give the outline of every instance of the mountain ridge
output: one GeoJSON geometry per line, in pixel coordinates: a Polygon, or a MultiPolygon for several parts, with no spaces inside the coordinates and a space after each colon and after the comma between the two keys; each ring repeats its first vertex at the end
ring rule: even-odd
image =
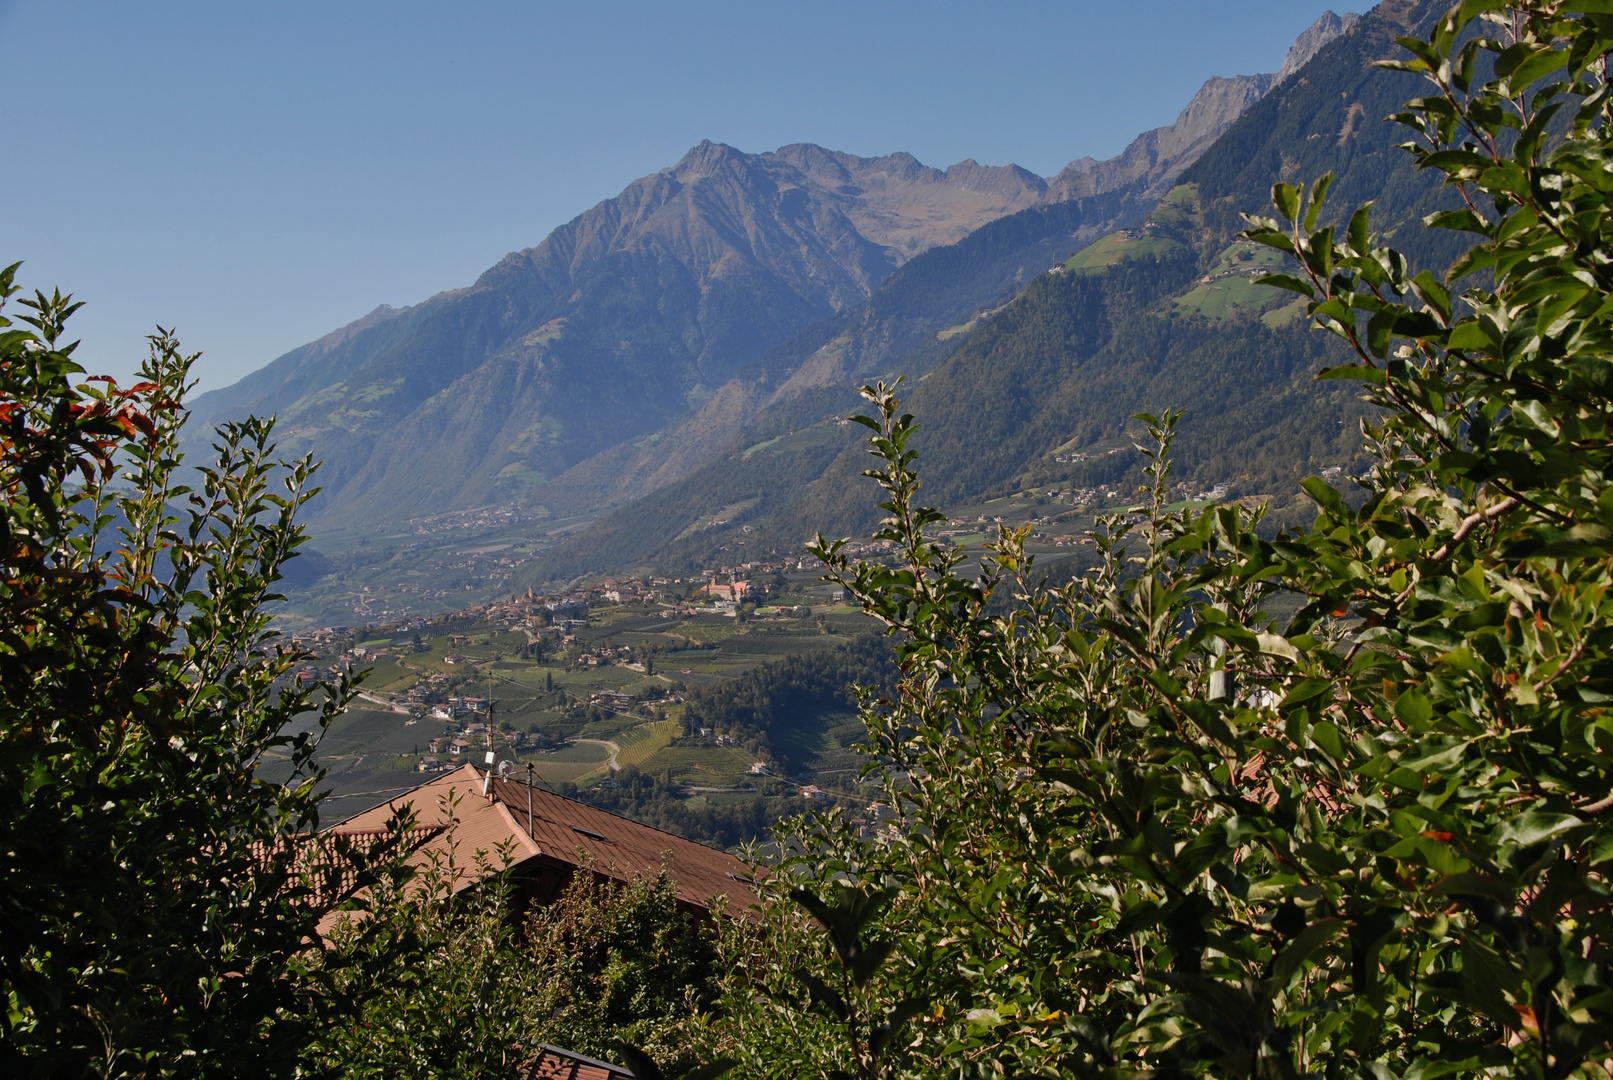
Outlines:
{"type": "Polygon", "coordinates": [[[1120,222],[1139,219],[1161,183],[1191,163],[1210,137],[1274,84],[1276,75],[1211,81],[1172,127],[1145,134],[1130,166],[1084,170],[1085,197],[1013,165],[984,167],[971,159],[938,170],[903,152],[870,159],[798,142],[758,155],[706,140],[672,166],[641,178],[553,231],[540,244],[508,254],[467,288],[446,291],[408,308],[377,310],[194,402],[195,428],[248,411],[279,414],[283,447],[323,458],[320,523],[387,521],[496,502],[564,502],[575,510],[633,498],[699,468],[762,409],[880,365],[953,316],[964,322],[996,292],[1022,284],[1046,265],[1120,222]],[[1019,250],[999,250],[983,285],[955,290],[954,303],[880,319],[864,306],[913,261],[1022,214],[1031,224],[1019,250]],[[816,327],[833,333],[799,355],[784,346],[816,327]]]}
{"type": "MultiPolygon", "coordinates": [[[[596,501],[607,505],[646,495],[685,476],[720,454],[758,414],[796,392],[876,373],[879,355],[891,360],[919,343],[915,334],[886,336],[883,349],[859,349],[844,336],[855,333],[831,318],[813,348],[797,358],[798,365],[783,384],[738,379],[725,386],[690,419],[649,446],[622,445],[579,463],[554,480],[558,489],[596,492],[596,501]]],[[[1141,134],[1118,156],[1101,162],[1080,158],[1049,183],[1040,207],[1108,194],[1125,193],[1104,212],[1069,228],[1062,238],[1073,249],[1107,230],[1136,223],[1155,199],[1250,107],[1310,59],[1324,45],[1353,27],[1360,17],[1326,12],[1297,39],[1285,58],[1282,71],[1266,75],[1210,78],[1173,124],[1141,134]]],[[[1028,278],[1022,271],[1012,278],[988,278],[995,286],[978,290],[967,302],[988,309],[1000,289],[1021,287],[1028,278]]],[[[994,228],[1009,218],[1000,218],[981,229],[994,228]]],[[[1029,208],[1011,218],[1034,217],[1029,208]]],[[[941,329],[932,320],[925,333],[941,329]]],[[[1030,262],[1032,274],[1045,267],[1030,262]]],[[[1028,258],[1036,244],[1024,249],[1028,258]]]]}
{"type": "MultiPolygon", "coordinates": [[[[1324,46],[1203,153],[1141,227],[1117,230],[1030,282],[1005,305],[954,334],[938,358],[933,341],[886,366],[882,373],[920,375],[903,396],[922,424],[916,438],[927,501],[946,509],[1007,495],[1046,500],[1052,491],[1125,484],[1136,467],[1134,412],[1189,406],[1175,446],[1179,478],[1287,503],[1308,473],[1356,464],[1356,420],[1367,414],[1353,386],[1313,380],[1316,369],[1342,360],[1332,339],[1309,332],[1293,299],[1250,279],[1271,266],[1237,236],[1240,212],[1269,213],[1271,183],[1335,173],[1333,214],[1376,199],[1375,225],[1392,236],[1403,229],[1413,263],[1448,262],[1461,238],[1430,234],[1419,225],[1427,213],[1450,206],[1452,197],[1396,147],[1401,137],[1391,124],[1363,124],[1359,117],[1388,117],[1411,92],[1411,77],[1373,66],[1396,52],[1394,39],[1435,16],[1438,0],[1383,4],[1324,46]]],[[[660,491],[614,511],[528,566],[525,580],[536,582],[650,566],[661,572],[688,571],[719,551],[732,563],[794,550],[817,528],[833,536],[866,537],[878,519],[876,492],[860,475],[868,460],[854,428],[803,437],[804,417],[762,412],[733,441],[734,449],[660,491]],[[732,514],[715,514],[747,490],[757,497],[732,514]],[[789,486],[767,489],[753,481],[766,476],[789,476],[789,486]]]]}

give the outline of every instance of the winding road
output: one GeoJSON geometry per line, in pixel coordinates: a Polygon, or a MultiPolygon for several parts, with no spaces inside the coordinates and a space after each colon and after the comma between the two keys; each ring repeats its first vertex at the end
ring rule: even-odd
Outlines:
{"type": "Polygon", "coordinates": [[[370,692],[361,691],[356,694],[359,699],[384,707],[395,713],[410,715],[410,708],[406,705],[402,705],[384,699],[370,692]]]}

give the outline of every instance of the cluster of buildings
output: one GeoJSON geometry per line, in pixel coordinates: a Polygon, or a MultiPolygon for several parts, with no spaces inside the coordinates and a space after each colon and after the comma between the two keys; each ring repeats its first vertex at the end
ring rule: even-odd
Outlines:
{"type": "MultiPolygon", "coordinates": [[[[452,723],[467,716],[482,715],[489,715],[492,705],[491,699],[476,697],[453,696],[447,698],[444,702],[432,705],[429,715],[433,718],[452,723]]],[[[406,693],[405,698],[411,704],[421,704],[425,702],[425,694],[418,686],[406,693]]]]}
{"type": "Polygon", "coordinates": [[[624,715],[630,713],[635,703],[634,698],[630,695],[616,691],[604,690],[592,694],[590,698],[590,704],[618,714],[624,715]]]}
{"type": "Polygon", "coordinates": [[[723,583],[712,581],[701,588],[702,592],[716,599],[738,603],[743,601],[751,591],[750,583],[745,580],[735,580],[728,583],[723,583]]]}
{"type": "Polygon", "coordinates": [[[423,755],[417,767],[420,772],[433,772],[456,767],[467,762],[482,764],[488,751],[548,745],[549,740],[541,734],[530,734],[510,728],[498,729],[486,722],[469,722],[429,740],[427,754],[423,755]]]}
{"type": "Polygon", "coordinates": [[[415,535],[428,536],[460,531],[479,533],[542,522],[547,519],[547,513],[527,511],[509,503],[473,510],[451,512],[412,519],[406,523],[415,535]]]}
{"type": "Polygon", "coordinates": [[[866,557],[875,557],[889,553],[895,550],[894,542],[887,540],[848,540],[841,550],[848,555],[866,557]]]}
{"type": "Polygon", "coordinates": [[[1059,463],[1079,463],[1097,457],[1108,456],[1123,453],[1124,448],[1114,448],[1103,452],[1096,451],[1084,452],[1073,451],[1061,454],[1056,454],[1054,460],[1059,463]]]}

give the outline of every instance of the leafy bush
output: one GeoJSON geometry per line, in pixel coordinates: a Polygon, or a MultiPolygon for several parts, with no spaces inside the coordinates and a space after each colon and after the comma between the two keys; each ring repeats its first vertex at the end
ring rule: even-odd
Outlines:
{"type": "MultiPolygon", "coordinates": [[[[509,914],[508,851],[471,851],[464,860],[453,842],[445,855],[434,851],[422,872],[407,882],[384,883],[370,898],[375,918],[338,922],[317,962],[348,1007],[322,1023],[302,1061],[309,1073],[351,1079],[510,1076],[538,1042],[531,990],[536,974],[513,946],[509,914]]],[[[445,822],[456,816],[457,804],[440,807],[445,822]]]]}
{"type": "Polygon", "coordinates": [[[1401,39],[1433,90],[1395,117],[1414,131],[1418,166],[1442,175],[1464,204],[1427,222],[1477,237],[1443,281],[1372,241],[1368,207],[1342,227],[1320,227],[1327,184],[1273,190],[1279,218],[1248,220],[1247,238],[1289,253],[1299,269],[1264,281],[1305,295],[1311,316],[1356,355],[1323,377],[1359,379],[1383,419],[1362,424],[1373,459],[1357,510],[1318,478],[1303,485],[1319,512],[1309,531],[1263,539],[1239,507],[1168,512],[1169,445],[1179,413],[1147,418],[1149,499],[1101,525],[1096,571],[1060,590],[1032,589],[1022,533],[1003,533],[976,578],[962,575],[960,555],[924,535],[942,516],[918,503],[913,431],[891,387],[869,387],[887,538],[903,552],[896,567],[853,562],[820,537],[819,555],[899,641],[900,693],[863,701],[871,758],[903,827],[875,843],[829,816],[786,833],[779,885],[807,887],[819,908],[848,887],[890,899],[889,913],[869,929],[892,942],[863,1013],[932,1002],[885,1058],[869,1062],[835,1014],[829,944],[803,942],[799,918],[775,914],[774,956],[737,974],[728,997],[732,1038],[768,1049],[743,1063],[755,1075],[856,1075],[1606,1076],[1613,1060],[1613,995],[1609,994],[1613,780],[1613,487],[1609,486],[1613,327],[1613,135],[1605,67],[1613,26],[1598,4],[1469,1],[1440,20],[1430,40],[1401,39]],[[991,615],[989,596],[1013,590],[1013,610],[991,615]],[[1286,599],[1298,611],[1282,626],[1267,611],[1286,599]],[[1453,298],[1452,281],[1488,279],[1453,298]]]}
{"type": "Polygon", "coordinates": [[[648,1053],[665,1068],[689,1069],[698,1064],[693,1049],[696,1032],[716,998],[718,969],[713,926],[678,906],[676,885],[667,872],[625,884],[602,880],[582,871],[556,904],[532,913],[525,928],[524,958],[539,978],[535,1002],[546,1040],[596,1056],[611,1057],[616,1043],[624,1041],[648,1053]]]}
{"type": "MultiPolygon", "coordinates": [[[[61,335],[77,303],[36,292],[19,323],[0,316],[0,761],[0,1069],[10,1076],[288,1075],[309,1032],[333,1005],[324,984],[304,976],[307,945],[321,916],[339,904],[347,884],[366,885],[393,869],[398,830],[370,845],[301,843],[319,822],[313,746],[353,693],[346,677],[290,681],[308,657],[278,639],[267,611],[283,567],[304,541],[295,516],[312,493],[310,461],[277,461],[269,423],[252,420],[219,428],[216,461],[183,484],[177,447],[191,362],[168,332],[155,335],[138,383],[126,389],[107,379],[85,379],[61,335]],[[260,781],[253,770],[271,750],[291,757],[293,780],[285,785],[260,781]],[[281,735],[293,719],[311,712],[316,720],[296,736],[281,735]]],[[[16,293],[14,265],[0,273],[0,303],[16,293]]]]}

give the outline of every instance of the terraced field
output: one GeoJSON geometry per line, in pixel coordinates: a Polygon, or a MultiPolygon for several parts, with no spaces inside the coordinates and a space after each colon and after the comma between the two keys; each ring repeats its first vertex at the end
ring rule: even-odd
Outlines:
{"type": "Polygon", "coordinates": [[[729,747],[710,748],[702,747],[668,747],[653,756],[641,769],[650,772],[669,771],[675,779],[690,785],[729,786],[746,779],[752,759],[751,755],[740,749],[729,747]]]}
{"type": "Polygon", "coordinates": [[[635,765],[642,770],[653,770],[653,762],[669,745],[682,728],[678,721],[670,719],[648,723],[623,733],[615,740],[621,748],[617,758],[619,766],[635,765]]]}

